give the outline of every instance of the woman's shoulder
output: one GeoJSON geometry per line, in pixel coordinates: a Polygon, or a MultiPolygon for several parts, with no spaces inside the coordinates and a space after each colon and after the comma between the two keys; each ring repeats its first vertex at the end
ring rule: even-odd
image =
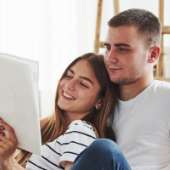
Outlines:
{"type": "Polygon", "coordinates": [[[81,120],[76,120],[72,121],[69,125],[69,129],[71,127],[78,127],[82,126],[88,128],[89,129],[93,129],[93,128],[92,124],[88,123],[87,121],[81,120]]]}
{"type": "Polygon", "coordinates": [[[91,124],[86,121],[82,120],[76,120],[72,121],[69,125],[68,128],[65,133],[70,133],[79,132],[89,134],[95,137],[96,137],[96,135],[95,128],[91,125],[93,124],[91,124]]]}

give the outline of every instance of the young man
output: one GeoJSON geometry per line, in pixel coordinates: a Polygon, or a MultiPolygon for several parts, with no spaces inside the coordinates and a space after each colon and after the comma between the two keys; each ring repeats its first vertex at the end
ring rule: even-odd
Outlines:
{"type": "Polygon", "coordinates": [[[108,73],[112,82],[119,85],[120,95],[120,99],[115,112],[113,125],[120,150],[117,145],[105,140],[99,140],[95,142],[80,156],[72,170],[131,170],[170,170],[170,111],[169,107],[170,95],[170,84],[162,81],[153,80],[153,69],[160,55],[160,23],[156,16],[148,11],[140,9],[129,9],[111,18],[108,24],[109,25],[107,38],[104,44],[106,49],[105,62],[108,73]]]}

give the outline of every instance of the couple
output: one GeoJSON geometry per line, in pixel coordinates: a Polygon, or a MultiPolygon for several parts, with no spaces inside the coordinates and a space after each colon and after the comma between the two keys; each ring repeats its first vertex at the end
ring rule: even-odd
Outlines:
{"type": "MultiPolygon", "coordinates": [[[[160,24],[158,18],[148,11],[140,9],[129,9],[118,14],[109,20],[108,25],[108,32],[106,40],[104,44],[106,51],[105,56],[88,53],[78,58],[69,65],[60,79],[56,94],[55,107],[55,114],[45,119],[41,120],[42,135],[43,143],[41,156],[31,155],[26,163],[26,169],[35,170],[54,170],[58,169],[71,170],[170,170],[170,116],[169,112],[170,90],[170,84],[162,81],[153,80],[153,69],[160,55],[160,24]]],[[[14,131],[2,118],[0,121],[0,153],[1,169],[6,170],[23,170],[22,164],[29,154],[21,153],[14,159],[13,154],[17,146],[17,139],[14,131]]]]}

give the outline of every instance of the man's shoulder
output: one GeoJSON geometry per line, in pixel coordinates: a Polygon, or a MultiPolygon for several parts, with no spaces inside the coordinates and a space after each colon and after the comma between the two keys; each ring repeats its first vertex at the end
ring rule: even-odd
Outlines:
{"type": "Polygon", "coordinates": [[[162,89],[170,89],[170,82],[161,80],[154,80],[154,84],[153,82],[154,86],[155,87],[162,89]]]}
{"type": "Polygon", "coordinates": [[[161,95],[162,94],[170,96],[170,82],[158,80],[154,80],[152,88],[153,88],[154,92],[155,92],[161,95]]]}

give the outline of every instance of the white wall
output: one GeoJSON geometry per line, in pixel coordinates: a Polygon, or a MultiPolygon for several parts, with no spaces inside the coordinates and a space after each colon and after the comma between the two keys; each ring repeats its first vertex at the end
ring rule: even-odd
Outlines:
{"type": "MultiPolygon", "coordinates": [[[[7,53],[22,57],[38,60],[40,67],[40,84],[42,113],[45,115],[51,113],[53,109],[53,102],[57,81],[67,64],[76,57],[86,52],[93,51],[94,43],[94,36],[97,4],[97,0],[0,0],[0,52],[7,53]]],[[[121,10],[133,7],[140,8],[145,8],[157,13],[158,11],[158,1],[152,0],[145,0],[141,1],[131,0],[120,0],[121,10]]],[[[104,2],[101,39],[104,39],[106,35],[107,25],[107,21],[113,14],[113,7],[112,0],[106,0],[104,2]]],[[[165,21],[170,24],[170,20],[168,8],[170,7],[170,1],[166,0],[166,7],[167,9],[165,21]]],[[[166,48],[169,49],[170,39],[166,37],[166,48]]],[[[169,74],[169,69],[166,74],[169,74]]]]}

